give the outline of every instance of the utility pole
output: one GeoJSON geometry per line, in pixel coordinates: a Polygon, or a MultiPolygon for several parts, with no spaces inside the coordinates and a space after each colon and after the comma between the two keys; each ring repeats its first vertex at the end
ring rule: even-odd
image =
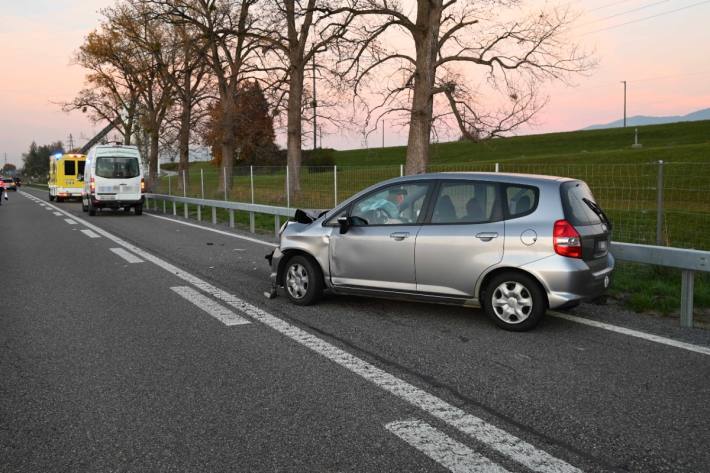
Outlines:
{"type": "Polygon", "coordinates": [[[313,111],[313,150],[315,151],[317,147],[317,110],[316,87],[316,56],[314,51],[312,64],[313,86],[313,99],[312,103],[313,111]]]}
{"type": "Polygon", "coordinates": [[[624,84],[624,96],[623,115],[623,127],[626,128],[627,124],[627,81],[625,80],[620,82],[624,84]]]}
{"type": "Polygon", "coordinates": [[[73,135],[70,133],[68,140],[69,142],[69,147],[68,151],[71,152],[74,150],[74,146],[73,135]]]}

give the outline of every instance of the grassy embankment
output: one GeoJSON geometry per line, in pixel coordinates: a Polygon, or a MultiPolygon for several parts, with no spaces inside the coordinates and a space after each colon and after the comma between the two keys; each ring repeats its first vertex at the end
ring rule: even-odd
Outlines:
{"type": "MultiPolygon", "coordinates": [[[[632,149],[634,128],[569,132],[506,138],[480,143],[456,142],[432,144],[430,171],[492,171],[497,162],[503,172],[525,172],[575,177],[586,180],[615,224],[614,240],[655,244],[658,162],[664,160],[664,241],[670,245],[710,250],[710,121],[638,127],[642,149],[632,149]]],[[[676,312],[678,305],[680,272],[621,264],[617,272],[612,293],[636,310],[654,310],[664,313],[676,312]]],[[[340,151],[336,153],[338,196],[340,201],[369,185],[398,175],[405,156],[404,146],[380,149],[340,151]]],[[[331,169],[317,169],[312,171],[304,170],[301,179],[302,190],[290,205],[313,208],[329,208],[333,206],[334,175],[331,169]]],[[[285,174],[282,168],[255,168],[255,203],[285,205],[285,174]]],[[[200,169],[203,170],[207,198],[225,198],[217,193],[218,171],[209,164],[193,164],[190,169],[190,184],[187,195],[200,196],[200,169]]],[[[249,168],[236,168],[230,200],[251,201],[249,168]]],[[[710,308],[710,277],[705,274],[698,277],[696,283],[696,306],[710,308]]],[[[257,226],[264,231],[273,232],[273,216],[257,216],[257,226]]],[[[248,216],[237,214],[238,223],[248,223],[248,216]]],[[[166,178],[161,184],[162,190],[167,193],[168,183],[166,178]]],[[[170,183],[173,193],[177,188],[176,177],[170,183]]],[[[226,213],[219,216],[222,223],[227,219],[226,213]]]]}

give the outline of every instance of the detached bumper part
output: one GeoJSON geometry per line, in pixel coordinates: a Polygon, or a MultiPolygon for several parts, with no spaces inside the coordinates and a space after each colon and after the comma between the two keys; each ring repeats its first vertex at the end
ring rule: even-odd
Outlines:
{"type": "Polygon", "coordinates": [[[277,297],[277,286],[276,282],[275,273],[278,267],[278,262],[280,259],[280,253],[276,263],[276,269],[274,269],[274,256],[277,250],[273,250],[272,252],[264,256],[268,262],[270,267],[272,267],[271,282],[271,286],[270,290],[263,292],[264,296],[268,299],[273,299],[277,297]]]}

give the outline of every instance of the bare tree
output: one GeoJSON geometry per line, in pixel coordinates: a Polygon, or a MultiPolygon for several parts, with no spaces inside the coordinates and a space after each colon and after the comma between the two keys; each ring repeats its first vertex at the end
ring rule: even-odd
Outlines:
{"type": "MultiPolygon", "coordinates": [[[[333,43],[344,37],[354,14],[343,10],[334,12],[338,2],[330,0],[272,0],[261,3],[261,18],[248,33],[263,45],[261,68],[271,79],[265,88],[274,97],[276,112],[282,108],[286,110],[287,118],[287,160],[289,172],[290,190],[294,192],[300,192],[300,170],[302,159],[301,155],[303,139],[303,111],[308,104],[303,100],[309,96],[314,115],[316,112],[316,98],[304,93],[305,81],[309,64],[312,64],[312,74],[316,73],[316,55],[326,53],[333,43]]],[[[313,139],[315,143],[317,132],[314,128],[313,139]]]]}
{"type": "Polygon", "coordinates": [[[189,27],[198,32],[196,38],[205,42],[205,55],[216,83],[221,110],[222,142],[221,146],[223,159],[221,186],[225,183],[231,189],[234,157],[236,146],[234,129],[236,114],[236,100],[240,83],[253,77],[258,70],[253,63],[259,44],[247,34],[252,28],[255,20],[250,10],[259,0],[140,0],[140,2],[149,7],[154,14],[173,24],[189,27]]]}
{"type": "Polygon", "coordinates": [[[434,121],[452,116],[465,138],[476,139],[500,135],[530,120],[545,102],[536,92],[545,80],[568,80],[576,74],[586,72],[593,64],[590,57],[565,38],[565,28],[572,21],[568,9],[537,10],[522,17],[512,10],[526,7],[523,0],[491,0],[487,1],[461,0],[349,0],[349,5],[339,10],[358,15],[359,20],[351,42],[342,44],[341,74],[352,82],[356,94],[364,95],[363,88],[375,76],[380,84],[383,77],[389,77],[389,86],[382,90],[382,98],[378,105],[368,108],[368,119],[377,121],[387,114],[406,112],[409,129],[405,171],[409,174],[425,172],[429,159],[429,147],[434,121]],[[483,99],[491,98],[480,92],[481,86],[470,85],[471,79],[478,79],[486,90],[485,94],[503,97],[495,111],[481,109],[483,99]]]}
{"type": "Polygon", "coordinates": [[[78,110],[88,114],[94,123],[105,121],[114,124],[119,133],[123,136],[124,144],[130,144],[135,130],[141,85],[138,70],[132,61],[133,47],[125,37],[110,29],[105,24],[88,35],[74,58],[74,62],[88,70],[86,78],[87,86],[79,92],[72,101],[61,104],[63,110],[67,112],[78,110]]]}

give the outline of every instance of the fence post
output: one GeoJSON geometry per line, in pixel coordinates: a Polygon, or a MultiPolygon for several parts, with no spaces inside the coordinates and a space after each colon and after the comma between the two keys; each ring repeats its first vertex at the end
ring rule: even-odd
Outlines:
{"type": "Polygon", "coordinates": [[[290,185],[289,168],[287,164],[286,169],[286,190],[287,204],[287,208],[290,208],[290,185]]]}
{"type": "Polygon", "coordinates": [[[337,207],[338,203],[338,196],[337,175],[337,165],[334,165],[334,207],[337,207]]]}
{"type": "MultiPolygon", "coordinates": [[[[186,171],[187,170],[183,171],[183,185],[184,197],[186,197],[186,171]]],[[[184,217],[186,220],[189,216],[189,206],[185,201],[184,206],[184,217]]]]}
{"type": "MultiPolygon", "coordinates": [[[[253,170],[253,166],[250,165],[250,174],[251,196],[251,203],[253,204],[255,203],[254,194],[254,183],[253,170]]],[[[255,233],[255,216],[253,211],[249,211],[250,219],[250,231],[251,233],[255,233]]]]}
{"type": "Polygon", "coordinates": [[[681,301],[680,320],[681,327],[689,328],[693,328],[693,305],[694,283],[694,271],[684,270],[682,272],[681,301]]]}
{"type": "Polygon", "coordinates": [[[204,200],[204,175],[202,167],[200,170],[201,180],[201,199],[204,200]]]}
{"type": "Polygon", "coordinates": [[[403,177],[404,175],[404,165],[402,164],[400,164],[400,177],[403,177]]]}
{"type": "Polygon", "coordinates": [[[495,172],[499,172],[499,164],[497,161],[495,164],[495,172]]]}
{"type": "Polygon", "coordinates": [[[168,195],[171,195],[171,175],[168,175],[168,195]]]}
{"type": "Polygon", "coordinates": [[[226,167],[225,165],[223,174],[224,186],[224,200],[227,201],[228,199],[227,179],[227,174],[226,167]]]}
{"type": "Polygon", "coordinates": [[[657,212],[656,235],[656,244],[660,246],[664,245],[663,231],[664,223],[664,163],[663,159],[658,161],[657,184],[657,212]]]}

